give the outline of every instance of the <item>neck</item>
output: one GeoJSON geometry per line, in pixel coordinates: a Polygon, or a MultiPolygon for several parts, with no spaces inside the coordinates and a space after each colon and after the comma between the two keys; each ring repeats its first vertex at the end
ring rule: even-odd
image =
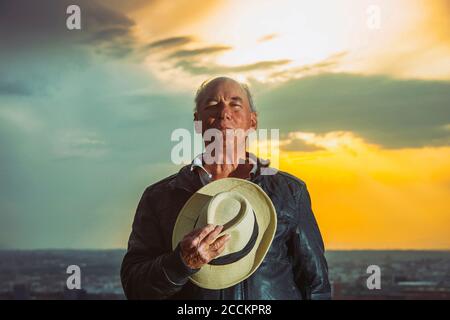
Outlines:
{"type": "Polygon", "coordinates": [[[205,169],[211,174],[213,180],[217,180],[223,178],[229,177],[233,177],[245,179],[249,177],[250,171],[252,170],[253,164],[249,160],[247,156],[244,163],[239,163],[238,159],[234,159],[230,163],[218,164],[204,164],[205,169]]]}

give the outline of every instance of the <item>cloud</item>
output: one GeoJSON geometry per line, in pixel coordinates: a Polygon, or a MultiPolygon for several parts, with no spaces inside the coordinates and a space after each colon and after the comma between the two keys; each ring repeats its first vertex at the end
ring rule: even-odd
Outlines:
{"type": "Polygon", "coordinates": [[[23,83],[15,82],[10,82],[2,80],[0,80],[0,95],[6,95],[27,96],[32,94],[32,93],[31,89],[24,84],[23,83]]]}
{"type": "Polygon", "coordinates": [[[81,32],[67,30],[65,26],[65,8],[56,1],[20,1],[0,3],[0,71],[0,139],[1,151],[0,193],[1,245],[8,248],[79,247],[110,247],[114,245],[126,246],[126,239],[118,239],[117,234],[125,230],[124,225],[130,224],[139,196],[144,189],[162,174],[174,173],[177,168],[170,163],[170,132],[177,127],[189,127],[192,121],[192,97],[169,95],[146,69],[130,60],[139,45],[132,36],[134,23],[125,14],[81,1],[82,14],[93,13],[83,19],[81,32]],[[160,167],[143,170],[156,163],[165,163],[170,169],[162,171],[160,167]],[[108,228],[104,228],[104,221],[108,221],[108,228]],[[86,236],[96,234],[94,238],[86,236]],[[120,56],[126,59],[115,59],[120,56]]]}
{"type": "Polygon", "coordinates": [[[89,33],[81,38],[80,42],[88,48],[94,48],[95,52],[107,55],[112,57],[119,58],[127,57],[132,55],[139,45],[132,34],[132,29],[135,24],[133,21],[125,16],[119,15],[112,11],[97,11],[97,14],[92,14],[86,22],[86,26],[90,31],[89,33]],[[109,17],[104,17],[105,14],[109,17]]]}
{"type": "Polygon", "coordinates": [[[303,132],[299,131],[297,132],[290,132],[285,139],[281,140],[281,145],[285,151],[312,151],[325,150],[333,152],[337,152],[339,150],[345,150],[352,153],[359,150],[363,149],[369,145],[361,138],[351,132],[341,131],[334,131],[318,134],[311,132],[303,132]],[[288,145],[288,149],[284,147],[288,145]]]}
{"type": "Polygon", "coordinates": [[[201,64],[201,63],[188,60],[183,60],[176,63],[176,67],[180,67],[185,71],[191,74],[196,75],[201,75],[220,74],[248,72],[252,71],[261,70],[269,70],[279,66],[286,65],[292,61],[285,59],[280,60],[262,61],[256,62],[254,63],[235,66],[228,66],[213,64],[201,64]]]}
{"type": "Polygon", "coordinates": [[[417,147],[431,145],[447,145],[450,141],[450,133],[443,128],[450,122],[450,81],[402,80],[381,76],[362,76],[346,74],[324,74],[288,81],[256,96],[260,118],[260,126],[268,128],[281,128],[282,132],[305,131],[320,133],[332,131],[350,131],[355,132],[369,141],[390,148],[417,147]]]}
{"type": "Polygon", "coordinates": [[[187,34],[200,35],[197,29],[191,27],[208,18],[215,12],[219,12],[222,7],[229,4],[229,1],[219,0],[215,1],[195,0],[175,0],[171,1],[159,0],[151,0],[138,10],[133,9],[129,11],[129,16],[135,20],[139,26],[139,35],[141,39],[147,43],[153,41],[170,37],[175,36],[187,34]]]}
{"type": "Polygon", "coordinates": [[[233,48],[229,46],[208,46],[210,47],[205,47],[196,49],[188,50],[180,50],[174,53],[169,56],[171,58],[188,58],[201,56],[214,54],[217,53],[230,50],[233,48]]]}
{"type": "Polygon", "coordinates": [[[149,49],[161,49],[174,48],[182,46],[193,41],[193,37],[189,36],[177,36],[175,37],[171,37],[158,40],[152,42],[145,46],[144,47],[144,48],[149,49]]]}
{"type": "Polygon", "coordinates": [[[30,110],[25,108],[11,107],[6,107],[4,106],[0,108],[0,120],[4,121],[6,125],[12,125],[16,128],[20,128],[21,132],[30,133],[36,133],[36,131],[42,128],[43,124],[38,118],[36,114],[30,110]]]}
{"type": "Polygon", "coordinates": [[[307,142],[305,140],[294,137],[281,141],[280,148],[281,151],[296,151],[309,152],[314,151],[323,150],[323,148],[307,142]]]}
{"type": "Polygon", "coordinates": [[[187,89],[191,87],[193,83],[202,82],[202,78],[220,74],[242,77],[254,74],[268,73],[273,72],[289,65],[292,61],[288,59],[260,60],[250,63],[229,65],[217,63],[216,57],[225,52],[233,51],[234,47],[223,44],[203,44],[193,48],[191,41],[194,42],[191,37],[174,37],[160,40],[150,44],[156,48],[162,48],[170,50],[168,54],[162,55],[157,54],[153,55],[151,54],[146,56],[146,64],[161,81],[177,87],[187,89]],[[171,50],[179,46],[183,46],[188,43],[190,47],[177,50],[171,50]]]}
{"type": "Polygon", "coordinates": [[[100,138],[95,132],[81,132],[67,131],[57,134],[58,138],[54,142],[54,147],[53,151],[57,159],[78,158],[99,158],[106,155],[108,151],[106,142],[100,138]]]}
{"type": "Polygon", "coordinates": [[[64,47],[68,50],[73,49],[78,50],[80,44],[85,45],[85,49],[117,57],[132,54],[137,44],[132,32],[135,22],[125,14],[104,5],[99,1],[85,0],[79,0],[76,4],[81,8],[81,30],[68,30],[66,26],[66,20],[68,16],[65,9],[74,2],[67,0],[56,1],[52,0],[31,1],[27,0],[3,1],[0,13],[0,34],[2,38],[2,50],[12,52],[25,48],[29,50],[42,50],[46,44],[50,47],[64,47]]]}
{"type": "Polygon", "coordinates": [[[307,65],[303,65],[299,67],[289,68],[284,70],[273,72],[267,77],[273,81],[281,82],[306,76],[329,72],[339,65],[340,61],[347,55],[347,52],[340,52],[335,54],[334,54],[319,62],[312,64],[307,65]]]}
{"type": "Polygon", "coordinates": [[[274,39],[278,37],[279,35],[275,33],[271,34],[268,34],[258,39],[257,42],[262,43],[262,42],[266,42],[274,39]]]}
{"type": "Polygon", "coordinates": [[[449,11],[450,5],[448,0],[438,0],[426,2],[419,0],[405,0],[393,1],[377,0],[381,12],[380,29],[374,31],[366,28],[366,35],[359,40],[359,46],[352,49],[350,55],[344,66],[346,71],[373,75],[384,74],[399,78],[412,79],[443,80],[450,80],[450,26],[449,11]]]}

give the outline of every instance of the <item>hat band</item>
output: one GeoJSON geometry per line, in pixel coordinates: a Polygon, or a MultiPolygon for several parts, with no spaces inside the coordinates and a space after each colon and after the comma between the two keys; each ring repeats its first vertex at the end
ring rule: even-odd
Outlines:
{"type": "Polygon", "coordinates": [[[247,255],[253,248],[256,242],[259,233],[259,229],[256,217],[254,212],[252,210],[254,217],[254,226],[252,234],[247,244],[242,250],[225,255],[212,260],[208,263],[211,265],[224,265],[233,263],[239,260],[247,255]]]}

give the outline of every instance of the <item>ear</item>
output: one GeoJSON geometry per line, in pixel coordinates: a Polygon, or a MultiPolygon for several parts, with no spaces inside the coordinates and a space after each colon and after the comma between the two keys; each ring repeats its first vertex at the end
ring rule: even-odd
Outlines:
{"type": "Polygon", "coordinates": [[[194,114],[194,127],[195,133],[200,134],[202,134],[202,123],[200,119],[199,121],[198,114],[196,111],[194,114]]]}
{"type": "Polygon", "coordinates": [[[251,117],[250,122],[251,120],[251,124],[250,128],[254,129],[255,131],[257,128],[258,121],[257,117],[257,113],[255,112],[251,112],[251,117]]]}

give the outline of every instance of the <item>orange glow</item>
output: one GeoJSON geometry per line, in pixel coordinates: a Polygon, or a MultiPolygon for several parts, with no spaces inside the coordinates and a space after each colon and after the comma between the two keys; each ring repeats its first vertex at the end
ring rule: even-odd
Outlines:
{"type": "Polygon", "coordinates": [[[314,143],[323,145],[328,140],[334,140],[339,142],[320,151],[308,152],[281,152],[280,169],[292,173],[305,181],[311,194],[313,207],[328,249],[446,249],[450,248],[450,205],[448,200],[450,196],[450,168],[448,161],[450,154],[450,147],[425,148],[393,150],[383,149],[375,145],[371,145],[349,133],[331,133],[323,136],[315,136],[314,143]]]}

